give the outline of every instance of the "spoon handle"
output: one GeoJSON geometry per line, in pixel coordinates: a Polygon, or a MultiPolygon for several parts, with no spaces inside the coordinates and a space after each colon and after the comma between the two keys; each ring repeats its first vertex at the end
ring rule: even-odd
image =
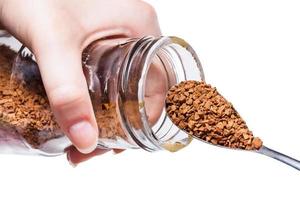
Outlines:
{"type": "Polygon", "coordinates": [[[262,154],[275,159],[284,163],[300,171],[300,161],[290,157],[281,153],[264,146],[262,146],[258,151],[258,153],[262,154]]]}

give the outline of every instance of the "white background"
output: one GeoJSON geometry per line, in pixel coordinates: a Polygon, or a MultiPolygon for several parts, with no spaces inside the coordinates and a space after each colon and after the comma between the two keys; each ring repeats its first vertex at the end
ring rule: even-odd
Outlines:
{"type": "MultiPolygon", "coordinates": [[[[254,132],[264,140],[265,145],[300,159],[300,88],[299,70],[300,66],[300,6],[297,1],[283,0],[279,1],[255,0],[250,1],[242,0],[208,0],[204,1],[194,0],[150,0],[157,10],[160,22],[164,35],[176,35],[185,39],[196,49],[204,68],[207,82],[217,86],[220,92],[232,102],[254,132]]],[[[29,199],[33,200],[78,199],[144,199],[232,199],[300,199],[300,172],[274,160],[258,154],[222,149],[195,141],[189,147],[173,154],[166,152],[148,153],[142,150],[129,150],[116,156],[111,153],[93,159],[74,168],[69,166],[64,156],[51,158],[32,156],[0,155],[0,199],[29,199]]]]}

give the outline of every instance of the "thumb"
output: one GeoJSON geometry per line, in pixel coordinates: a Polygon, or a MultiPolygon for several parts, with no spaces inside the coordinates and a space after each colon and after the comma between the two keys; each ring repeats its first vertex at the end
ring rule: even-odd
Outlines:
{"type": "Polygon", "coordinates": [[[98,130],[85,78],[82,70],[81,55],[79,48],[63,46],[64,45],[50,45],[45,48],[39,49],[35,53],[40,70],[42,78],[51,107],[58,123],[63,131],[78,150],[83,153],[88,153],[94,150],[97,144],[98,130]]]}

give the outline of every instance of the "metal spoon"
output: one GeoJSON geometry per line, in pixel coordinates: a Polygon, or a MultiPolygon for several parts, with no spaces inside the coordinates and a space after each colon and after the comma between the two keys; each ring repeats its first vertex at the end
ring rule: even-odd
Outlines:
{"type": "MultiPolygon", "coordinates": [[[[288,156],[284,154],[269,148],[265,146],[263,146],[258,150],[254,150],[236,149],[233,150],[240,150],[251,151],[257,153],[262,154],[266,156],[270,157],[286,164],[300,171],[300,161],[288,156]]],[[[228,149],[233,149],[231,148],[219,145],[215,145],[202,139],[197,137],[190,134],[188,135],[190,135],[194,138],[202,142],[203,142],[216,146],[228,149]]],[[[183,131],[185,130],[180,129],[183,131]]]]}
{"type": "Polygon", "coordinates": [[[265,146],[263,146],[258,150],[256,152],[267,156],[277,160],[286,164],[300,171],[300,161],[288,156],[277,151],[271,149],[265,146]]]}
{"type": "MultiPolygon", "coordinates": [[[[232,148],[216,144],[211,143],[203,139],[197,137],[189,133],[177,126],[182,131],[196,139],[209,144],[220,147],[230,149],[238,150],[242,150],[254,152],[270,157],[286,164],[300,171],[300,161],[281,153],[277,151],[271,149],[265,146],[264,145],[259,148],[261,149],[255,150],[249,150],[238,148],[232,148]]],[[[171,122],[173,122],[172,121],[171,117],[167,114],[168,117],[171,122]]],[[[167,110],[167,104],[165,101],[165,109],[167,110]]],[[[164,99],[167,99],[167,95],[166,98],[164,99]]],[[[175,126],[177,125],[175,124],[174,124],[175,126]]],[[[165,112],[168,113],[167,111],[165,112]]]]}

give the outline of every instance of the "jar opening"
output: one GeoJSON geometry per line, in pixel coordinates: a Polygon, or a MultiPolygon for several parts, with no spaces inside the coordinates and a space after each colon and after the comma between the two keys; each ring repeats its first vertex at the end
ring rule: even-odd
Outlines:
{"type": "Polygon", "coordinates": [[[141,81],[143,87],[139,87],[139,102],[144,102],[144,109],[140,109],[140,114],[147,120],[143,124],[147,135],[150,140],[160,148],[164,148],[171,151],[177,151],[190,143],[191,139],[190,137],[171,122],[165,111],[165,97],[169,88],[178,83],[185,80],[204,80],[203,71],[200,62],[192,48],[183,40],[175,37],[162,37],[154,42],[151,46],[146,56],[144,63],[141,81]]]}

